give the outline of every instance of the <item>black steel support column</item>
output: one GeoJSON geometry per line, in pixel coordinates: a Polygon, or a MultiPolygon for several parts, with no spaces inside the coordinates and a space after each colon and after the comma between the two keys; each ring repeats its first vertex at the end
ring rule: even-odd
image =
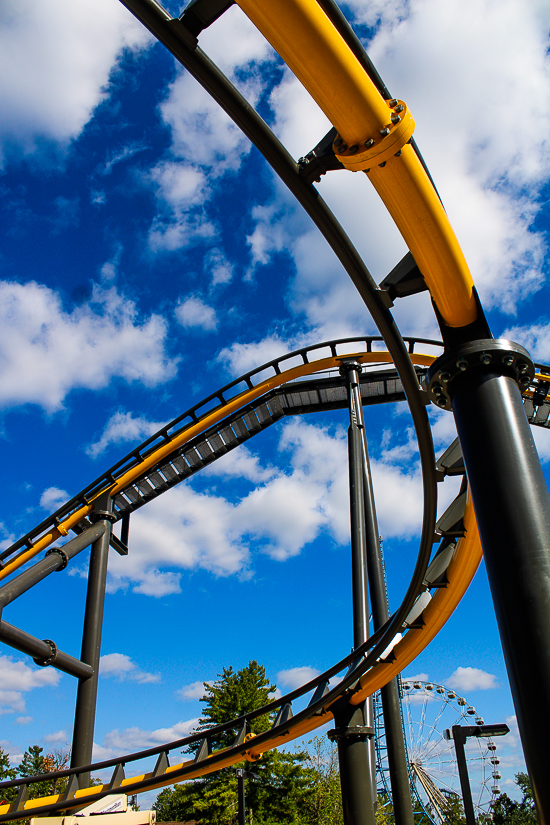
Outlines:
{"type": "Polygon", "coordinates": [[[337,741],[344,825],[375,825],[373,792],[371,779],[368,741],[372,736],[372,728],[365,717],[365,703],[353,707],[345,696],[331,707],[334,717],[336,728],[328,732],[329,739],[337,741]]]}
{"type": "MultiPolygon", "coordinates": [[[[81,660],[93,667],[93,675],[85,679],[80,679],[77,694],[71,758],[71,768],[92,763],[93,734],[94,730],[102,630],[111,524],[113,520],[111,499],[107,495],[101,505],[102,509],[96,509],[93,515],[93,520],[105,523],[106,529],[102,536],[94,542],[91,549],[82,642],[81,660]]],[[[81,786],[89,784],[89,774],[81,776],[81,786]]]]}
{"type": "Polygon", "coordinates": [[[245,825],[245,771],[242,769],[237,769],[238,787],[238,825],[245,825]]]}
{"type": "Polygon", "coordinates": [[[442,356],[430,369],[430,392],[440,407],[452,405],[471,490],[514,703],[527,766],[541,823],[550,824],[550,784],[548,780],[547,752],[550,739],[550,499],[517,384],[527,387],[534,371],[528,355],[520,346],[504,341],[477,341],[442,356]]]}
{"type": "MultiPolygon", "coordinates": [[[[414,825],[414,816],[411,798],[409,774],[402,721],[400,694],[398,678],[396,677],[380,690],[384,724],[393,807],[396,825],[414,825]]],[[[364,497],[366,554],[369,590],[372,610],[373,630],[379,629],[389,618],[389,607],[385,584],[385,574],[379,535],[368,449],[361,401],[359,392],[357,411],[357,416],[362,436],[363,491],[364,497]]]]}
{"type": "MultiPolygon", "coordinates": [[[[338,744],[340,775],[345,825],[373,825],[376,794],[373,737],[372,701],[368,700],[359,707],[352,708],[345,698],[333,707],[336,729],[330,735],[338,744]]],[[[358,416],[361,412],[358,386],[361,367],[357,362],[343,363],[340,371],[346,381],[350,418],[348,433],[352,574],[353,632],[353,645],[355,649],[365,642],[369,635],[368,612],[368,595],[363,468],[363,455],[362,434],[358,416]]]]}

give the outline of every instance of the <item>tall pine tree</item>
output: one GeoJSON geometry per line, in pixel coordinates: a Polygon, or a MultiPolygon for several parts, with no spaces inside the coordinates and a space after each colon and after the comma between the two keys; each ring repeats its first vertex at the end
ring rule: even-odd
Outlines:
{"type": "MultiPolygon", "coordinates": [[[[247,761],[192,782],[161,791],[155,803],[158,821],[198,821],[203,825],[233,825],[237,820],[238,812],[236,767],[251,771],[256,775],[246,778],[246,798],[247,820],[255,825],[270,825],[300,823],[308,819],[315,776],[313,769],[304,766],[308,755],[304,753],[293,754],[274,751],[265,754],[251,766],[247,761]]],[[[276,687],[267,679],[264,668],[255,661],[238,671],[225,667],[214,684],[205,683],[205,694],[201,701],[205,705],[197,730],[206,732],[212,727],[262,707],[272,699],[276,687]]],[[[258,734],[268,730],[274,720],[268,713],[252,719],[249,732],[258,734]]],[[[211,736],[212,749],[230,747],[235,737],[234,730],[211,736]]]]}

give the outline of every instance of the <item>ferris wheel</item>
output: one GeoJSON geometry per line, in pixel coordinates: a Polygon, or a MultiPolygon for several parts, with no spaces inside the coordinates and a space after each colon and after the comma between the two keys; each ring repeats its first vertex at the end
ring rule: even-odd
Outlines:
{"type": "MultiPolygon", "coordinates": [[[[440,825],[445,822],[450,808],[462,799],[458,769],[453,742],[444,738],[443,731],[455,725],[484,724],[484,720],[467,700],[451,689],[435,683],[413,679],[401,682],[402,712],[415,821],[440,825]]],[[[501,777],[496,745],[491,738],[473,738],[468,740],[466,751],[468,771],[476,817],[483,815],[490,816],[491,803],[501,792],[499,784],[501,777]]],[[[374,696],[375,737],[378,789],[380,794],[391,804],[391,786],[380,694],[374,696]]]]}

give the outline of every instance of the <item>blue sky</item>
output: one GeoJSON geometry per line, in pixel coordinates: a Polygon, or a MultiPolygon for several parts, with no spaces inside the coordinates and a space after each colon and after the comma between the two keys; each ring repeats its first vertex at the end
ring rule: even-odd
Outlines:
{"type": "MultiPolygon", "coordinates": [[[[1,540],[7,546],[164,423],[232,378],[290,349],[330,338],[376,332],[361,301],[325,243],[246,139],[197,85],[115,0],[55,0],[45,5],[26,0],[7,0],[0,11],[0,177],[2,220],[0,227],[0,382],[2,478],[1,540]]],[[[347,653],[351,644],[345,418],[343,413],[285,421],[140,511],[132,520],[130,555],[111,558],[96,735],[96,756],[105,757],[183,736],[200,712],[197,683],[214,679],[223,666],[240,667],[255,657],[284,690],[310,671],[323,669],[347,653]]],[[[466,255],[495,336],[507,334],[548,364],[550,358],[550,325],[547,274],[550,106],[548,46],[549,12],[544,2],[478,0],[357,2],[344,6],[391,92],[407,102],[417,122],[415,133],[466,255]]],[[[324,116],[237,7],[233,8],[200,38],[200,45],[243,91],[297,159],[311,149],[329,128],[324,116]]],[[[514,716],[483,567],[449,624],[406,673],[423,674],[463,692],[489,722],[514,716]]],[[[392,604],[397,606],[412,568],[421,513],[417,456],[404,407],[368,409],[367,421],[392,604]]],[[[29,744],[61,748],[70,742],[75,685],[70,677],[36,667],[6,648],[0,680],[1,745],[17,760],[29,744]]],[[[341,221],[379,281],[407,250],[365,176],[340,171],[326,176],[318,188],[341,221]]],[[[78,656],[85,580],[84,558],[6,610],[6,619],[78,656]]],[[[404,334],[437,337],[436,322],[425,294],[396,305],[395,314],[404,334]]],[[[507,781],[522,765],[517,733],[509,736],[502,761],[507,781]]],[[[433,412],[434,437],[441,452],[454,436],[451,415],[433,412]]],[[[550,460],[548,433],[537,432],[542,461],[550,460]]]]}

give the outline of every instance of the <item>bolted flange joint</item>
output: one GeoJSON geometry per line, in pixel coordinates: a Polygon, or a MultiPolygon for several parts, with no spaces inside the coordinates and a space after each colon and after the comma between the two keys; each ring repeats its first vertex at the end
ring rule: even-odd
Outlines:
{"type": "Polygon", "coordinates": [[[347,726],[349,727],[337,728],[327,731],[327,736],[332,741],[337,741],[340,739],[354,737],[361,740],[372,739],[375,733],[373,728],[369,726],[347,726]]]}
{"type": "Polygon", "coordinates": [[[53,641],[49,639],[42,640],[49,646],[51,652],[50,655],[44,658],[32,658],[35,664],[41,667],[46,667],[52,665],[55,661],[57,657],[58,651],[57,645],[53,641]]]}
{"type": "Polygon", "coordinates": [[[52,547],[45,553],[45,557],[52,555],[57,555],[61,558],[62,562],[62,566],[58,568],[58,572],[66,568],[69,562],[69,558],[64,550],[58,547],[52,547]]]}
{"type": "Polygon", "coordinates": [[[452,385],[455,380],[466,373],[477,372],[507,375],[515,380],[521,392],[525,391],[534,379],[535,371],[533,363],[527,351],[520,345],[504,339],[480,339],[451,349],[439,357],[430,367],[427,374],[428,393],[430,400],[440,408],[452,410],[452,385]]]}

